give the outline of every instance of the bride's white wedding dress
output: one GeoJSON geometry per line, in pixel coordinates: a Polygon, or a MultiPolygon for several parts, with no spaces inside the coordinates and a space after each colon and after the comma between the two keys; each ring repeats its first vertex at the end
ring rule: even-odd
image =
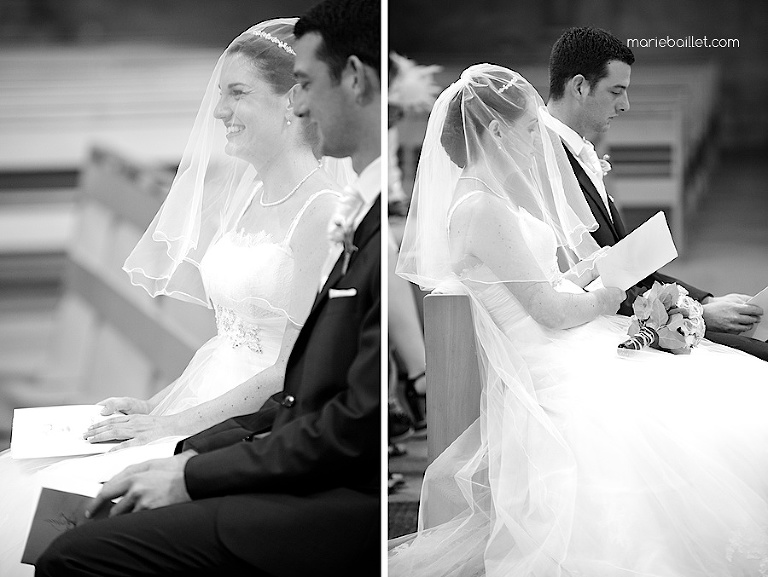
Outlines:
{"type": "MultiPolygon", "coordinates": [[[[484,385],[481,418],[427,468],[423,490],[418,534],[390,553],[389,576],[486,575],[495,577],[606,576],[674,577],[768,575],[768,364],[746,354],[704,341],[687,356],[646,349],[625,359],[617,354],[617,345],[627,338],[628,317],[604,316],[569,330],[551,330],[537,323],[484,263],[460,274],[471,301],[484,385]]],[[[521,209],[510,213],[510,225],[518,227],[557,290],[575,292],[582,290],[561,278],[557,265],[555,236],[547,225],[521,209]]],[[[474,194],[488,194],[479,191],[462,196],[451,211],[474,194]]]]}
{"type": "MultiPolygon", "coordinates": [[[[322,190],[312,195],[294,217],[284,237],[278,239],[265,232],[245,232],[234,227],[209,248],[200,264],[200,273],[216,314],[217,334],[200,348],[168,394],[150,414],[171,415],[220,396],[276,362],[288,320],[287,311],[297,308],[294,302],[296,285],[309,281],[296,274],[291,242],[305,212],[318,198],[339,195],[334,190],[322,190]]],[[[86,469],[88,480],[105,481],[131,463],[172,455],[178,436],[149,444],[95,456],[64,459],[38,459],[14,461],[7,450],[0,458],[0,576],[33,575],[34,567],[19,563],[42,483],[61,476],[80,477],[86,469]]],[[[263,390],[257,393],[263,402],[278,390],[263,390]]],[[[307,303],[302,321],[312,303],[307,303]]]]}

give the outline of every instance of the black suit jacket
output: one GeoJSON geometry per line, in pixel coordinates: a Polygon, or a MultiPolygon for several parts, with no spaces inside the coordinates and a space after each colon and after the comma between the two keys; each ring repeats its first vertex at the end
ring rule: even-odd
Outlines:
{"type": "MultiPolygon", "coordinates": [[[[318,296],[289,357],[283,392],[272,398],[259,412],[228,420],[186,440],[179,449],[193,449],[201,453],[188,460],[185,470],[186,488],[193,499],[249,494],[272,495],[278,500],[280,494],[322,499],[323,492],[340,488],[354,492],[355,499],[367,499],[375,518],[364,518],[359,525],[332,529],[334,518],[332,502],[324,520],[330,531],[363,531],[375,525],[378,536],[381,471],[380,462],[381,352],[380,283],[381,265],[380,196],[356,230],[353,242],[358,248],[351,258],[346,274],[342,275],[340,257],[318,296]],[[331,289],[356,289],[356,295],[329,299],[331,289]],[[253,436],[271,428],[271,433],[262,439],[253,436]]],[[[226,521],[236,529],[221,532],[225,544],[239,556],[252,560],[264,537],[250,535],[249,516],[264,514],[259,510],[251,510],[236,498],[225,499],[226,521]]],[[[302,520],[296,520],[297,556],[301,556],[301,540],[313,538],[302,534],[302,520]]],[[[374,568],[377,574],[379,559],[376,555],[374,568]]]]}
{"type": "MultiPolygon", "coordinates": [[[[592,233],[593,238],[601,247],[613,245],[626,236],[626,231],[620,215],[609,195],[607,209],[594,184],[578,161],[566,146],[563,146],[571,166],[589,206],[598,224],[598,229],[592,233]]],[[[712,294],[670,276],[655,272],[627,291],[627,299],[622,303],[619,313],[629,316],[633,314],[632,304],[638,295],[643,293],[651,287],[655,281],[663,284],[668,283],[676,283],[686,288],[694,300],[700,301],[712,294]]]]}
{"type": "MultiPolygon", "coordinates": [[[[593,237],[600,246],[611,246],[627,235],[621,217],[609,195],[608,200],[609,209],[607,209],[594,185],[578,161],[564,144],[566,154],[584,195],[599,226],[597,230],[592,233],[593,237]],[[608,210],[613,220],[608,218],[608,210]]],[[[676,283],[686,288],[693,299],[701,301],[712,294],[670,276],[655,272],[627,291],[627,298],[622,304],[618,312],[624,315],[631,316],[633,312],[632,305],[637,296],[643,293],[652,286],[654,281],[662,283],[676,283]]],[[[705,336],[710,340],[740,350],[764,360],[768,361],[768,344],[744,336],[707,330],[705,336]]]]}

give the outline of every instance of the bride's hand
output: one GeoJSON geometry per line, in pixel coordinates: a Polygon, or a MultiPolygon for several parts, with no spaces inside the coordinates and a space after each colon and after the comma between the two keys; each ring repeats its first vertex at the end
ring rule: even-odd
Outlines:
{"type": "Polygon", "coordinates": [[[127,414],[148,414],[151,410],[148,401],[138,399],[130,397],[111,397],[98,402],[97,404],[104,407],[101,411],[101,415],[109,415],[117,413],[127,414]]]}
{"type": "Polygon", "coordinates": [[[120,449],[145,444],[151,441],[175,434],[174,429],[174,424],[172,416],[155,416],[135,414],[119,416],[101,421],[90,426],[83,436],[90,443],[125,441],[114,449],[120,449]]]}
{"type": "Polygon", "coordinates": [[[617,312],[621,304],[626,298],[626,292],[620,289],[613,287],[608,287],[604,288],[598,289],[589,294],[594,294],[596,297],[601,310],[601,314],[613,315],[617,312]]]}

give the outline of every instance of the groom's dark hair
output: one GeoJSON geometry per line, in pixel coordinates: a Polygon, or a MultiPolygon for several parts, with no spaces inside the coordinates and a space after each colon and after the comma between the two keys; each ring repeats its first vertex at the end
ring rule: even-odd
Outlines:
{"type": "Polygon", "coordinates": [[[313,7],[295,23],[294,33],[297,39],[310,32],[318,33],[323,39],[317,50],[317,57],[328,65],[331,77],[336,82],[340,81],[342,72],[350,56],[356,56],[360,61],[374,69],[380,78],[381,74],[381,9],[380,0],[326,0],[313,7]]]}
{"type": "Polygon", "coordinates": [[[555,43],[551,52],[549,64],[550,88],[549,99],[558,100],[564,96],[565,86],[570,79],[579,74],[583,75],[588,82],[591,90],[599,80],[607,76],[607,66],[610,61],[618,60],[631,66],[636,60],[631,50],[612,34],[602,29],[589,27],[579,27],[567,29],[555,43]]]}

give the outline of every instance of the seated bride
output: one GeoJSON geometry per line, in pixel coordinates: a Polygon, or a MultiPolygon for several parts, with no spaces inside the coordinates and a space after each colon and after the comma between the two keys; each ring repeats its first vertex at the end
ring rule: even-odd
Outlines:
{"type": "Polygon", "coordinates": [[[84,435],[91,442],[122,440],[119,451],[75,459],[14,461],[7,452],[0,460],[0,575],[32,574],[33,567],[18,564],[43,478],[89,471],[103,482],[132,463],[173,453],[175,442],[234,416],[255,412],[282,388],[288,357],[314,300],[328,252],[327,227],[341,190],[334,177],[346,177],[346,164],[331,158],[318,161],[313,151],[317,141],[316,127],[292,113],[295,93],[293,35],[294,18],[265,21],[247,30],[232,42],[217,63],[170,192],[154,220],[123,266],[134,284],[144,287],[152,296],[163,294],[214,309],[218,333],[198,350],[181,376],[150,399],[110,398],[101,401],[104,415],[116,415],[91,427],[84,435]]]}
{"type": "Polygon", "coordinates": [[[597,226],[570,170],[560,139],[541,122],[544,103],[534,89],[519,73],[485,63],[468,68],[438,99],[429,120],[398,268],[399,274],[429,290],[441,285],[456,285],[470,300],[482,382],[481,416],[427,468],[422,492],[418,532],[390,543],[389,576],[552,576],[556,575],[673,577],[765,575],[768,564],[768,429],[768,369],[763,361],[702,339],[686,356],[648,347],[620,356],[616,347],[628,339],[631,318],[614,315],[625,294],[611,286],[588,292],[583,289],[597,276],[596,263],[603,254],[589,233],[597,226]]]}

